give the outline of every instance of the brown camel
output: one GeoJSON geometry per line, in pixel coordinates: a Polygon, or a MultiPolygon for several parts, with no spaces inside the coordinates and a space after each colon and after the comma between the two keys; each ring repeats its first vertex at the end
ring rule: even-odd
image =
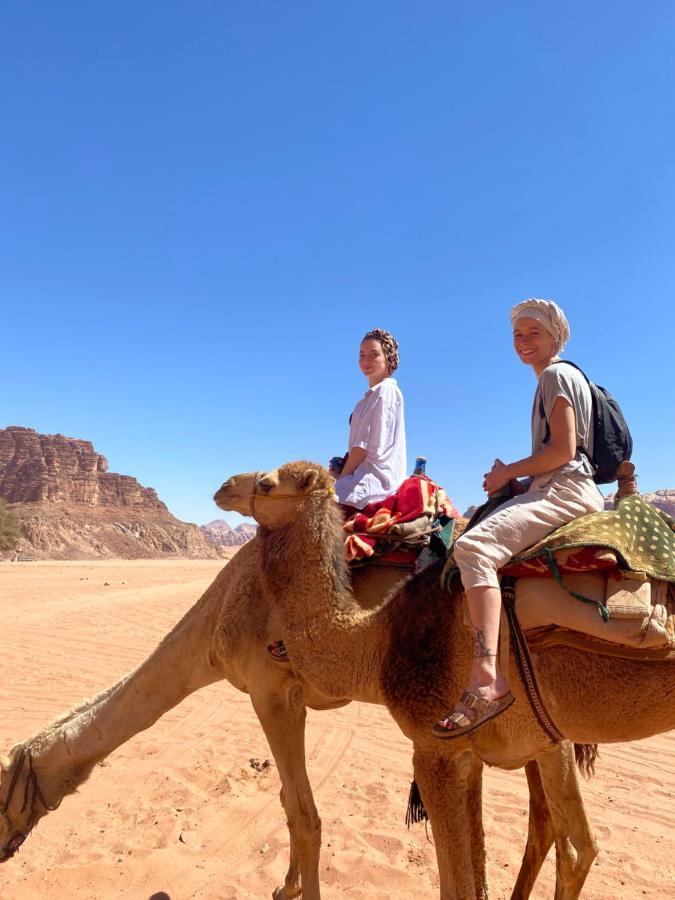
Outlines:
{"type": "MultiPolygon", "coordinates": [[[[512,768],[537,760],[527,771],[535,806],[527,855],[513,895],[527,897],[545,848],[555,839],[558,858],[556,898],[577,898],[597,850],[585,815],[569,748],[553,745],[540,728],[515,673],[510,677],[517,701],[511,709],[470,736],[443,743],[431,735],[430,729],[465,683],[472,653],[470,631],[464,624],[461,588],[451,598],[440,585],[439,566],[433,566],[386,596],[376,609],[364,610],[354,601],[344,560],[341,514],[333,501],[330,476],[319,465],[293,462],[265,475],[258,473],[235,476],[222,486],[215,499],[222,508],[253,513],[260,524],[264,585],[277,605],[282,623],[279,634],[283,635],[294,669],[327,697],[350,698],[385,704],[414,747],[414,770],[434,831],[443,897],[486,897],[480,804],[480,763],[512,768]],[[536,817],[547,804],[549,810],[537,848],[536,817]]],[[[591,655],[570,647],[554,647],[535,654],[540,689],[557,726],[569,740],[591,744],[639,739],[675,728],[675,686],[665,676],[664,663],[591,655]]],[[[539,582],[538,590],[552,590],[549,582],[539,582]]]]}
{"type": "MultiPolygon", "coordinates": [[[[361,677],[359,690],[343,693],[319,679],[316,686],[300,672],[296,661],[289,667],[273,662],[265,649],[271,638],[289,633],[283,608],[264,592],[262,580],[263,552],[268,553],[270,532],[263,528],[259,537],[243,548],[154,652],[136,671],[14,748],[4,761],[0,792],[0,858],[8,859],[41,817],[87,778],[95,763],[139,731],[146,728],[195,689],[225,678],[242,691],[249,692],[274,754],[282,782],[282,800],[290,829],[290,863],[284,886],[275,891],[276,900],[287,900],[300,894],[312,900],[320,896],[318,873],[320,825],[304,763],[305,706],[317,709],[337,708],[355,697],[383,703],[387,699],[379,686],[379,673],[372,671],[370,685],[361,677]]],[[[555,835],[559,846],[558,881],[565,882],[564,865],[573,873],[586,870],[596,851],[582,808],[573,830],[560,833],[559,824],[564,818],[553,804],[551,816],[539,772],[552,770],[572,798],[579,796],[571,747],[563,743],[545,754],[545,759],[525,765],[531,792],[530,828],[524,862],[513,896],[526,898],[555,835]],[[574,848],[580,849],[575,871],[574,848]]],[[[445,866],[443,897],[487,897],[482,827],[479,816],[481,759],[475,754],[463,753],[443,758],[439,765],[461,785],[460,795],[467,808],[455,830],[456,805],[434,806],[428,790],[422,783],[439,841],[452,833],[468,851],[472,873],[454,884],[452,870],[445,866]]],[[[379,604],[385,595],[394,598],[406,576],[399,571],[378,569],[356,573],[352,581],[358,614],[379,604]]],[[[321,486],[324,471],[315,466],[317,490],[307,501],[328,500],[321,486]]],[[[256,478],[236,479],[239,494],[250,497],[256,478]]],[[[425,757],[418,754],[415,771],[420,775],[425,757]]],[[[332,573],[326,584],[329,600],[335,577],[332,573]]],[[[300,483],[297,470],[291,484],[296,492],[300,483]]],[[[265,521],[259,500],[255,514],[265,521]]],[[[283,504],[267,504],[280,513],[283,504]]],[[[340,617],[343,626],[349,626],[349,617],[340,617]]],[[[278,499],[283,492],[278,487],[272,489],[278,499]]],[[[362,658],[367,666],[371,647],[362,658]]],[[[267,490],[268,480],[258,490],[267,490]]]]}

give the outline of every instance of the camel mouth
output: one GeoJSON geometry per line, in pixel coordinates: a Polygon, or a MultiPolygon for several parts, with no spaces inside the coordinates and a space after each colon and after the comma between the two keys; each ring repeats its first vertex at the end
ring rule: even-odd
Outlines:
{"type": "Polygon", "coordinates": [[[216,505],[220,508],[226,511],[236,510],[237,506],[245,505],[247,508],[250,503],[250,494],[245,495],[230,493],[222,487],[216,493],[213,498],[216,505]]]}
{"type": "Polygon", "coordinates": [[[240,496],[233,496],[225,498],[218,498],[217,495],[214,499],[217,506],[224,510],[230,510],[231,508],[230,503],[236,503],[248,501],[251,498],[240,496]]]}
{"type": "Polygon", "coordinates": [[[21,832],[16,832],[0,850],[0,863],[5,862],[12,858],[19,849],[26,839],[27,835],[21,832]]]}

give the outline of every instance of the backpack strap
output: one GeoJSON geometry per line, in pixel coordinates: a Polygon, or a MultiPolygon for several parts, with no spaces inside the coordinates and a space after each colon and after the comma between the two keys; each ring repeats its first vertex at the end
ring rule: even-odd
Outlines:
{"type": "Polygon", "coordinates": [[[542,398],[540,392],[539,401],[539,410],[540,418],[545,420],[545,435],[543,439],[543,443],[546,444],[550,441],[550,428],[549,423],[546,417],[542,398]]]}
{"type": "MultiPolygon", "coordinates": [[[[592,423],[596,421],[597,416],[596,407],[596,400],[593,389],[592,383],[584,371],[576,364],[569,360],[561,360],[557,361],[571,366],[581,373],[588,384],[591,396],[592,406],[592,423]]],[[[540,391],[539,398],[539,410],[540,418],[545,419],[545,435],[543,441],[546,445],[550,439],[550,427],[546,416],[542,397],[540,391]]],[[[586,447],[579,447],[589,460],[595,470],[595,467],[586,447]]]]}

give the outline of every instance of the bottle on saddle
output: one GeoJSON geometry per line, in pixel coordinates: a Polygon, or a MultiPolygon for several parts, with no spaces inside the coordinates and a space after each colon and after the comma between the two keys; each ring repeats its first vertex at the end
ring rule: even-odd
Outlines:
{"type": "Polygon", "coordinates": [[[415,460],[415,464],[413,472],[413,476],[426,476],[426,465],[427,461],[426,457],[421,456],[417,456],[415,460]]]}

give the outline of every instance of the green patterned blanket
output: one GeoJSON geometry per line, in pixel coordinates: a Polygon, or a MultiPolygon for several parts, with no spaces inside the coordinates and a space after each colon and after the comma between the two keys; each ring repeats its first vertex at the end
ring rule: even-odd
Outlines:
{"type": "Polygon", "coordinates": [[[623,498],[614,510],[592,513],[576,519],[560,528],[514,557],[513,562],[524,561],[545,554],[546,550],[555,550],[583,546],[599,546],[608,547],[615,551],[623,568],[658,579],[675,583],[675,520],[663,511],[655,507],[638,495],[623,498]]]}

